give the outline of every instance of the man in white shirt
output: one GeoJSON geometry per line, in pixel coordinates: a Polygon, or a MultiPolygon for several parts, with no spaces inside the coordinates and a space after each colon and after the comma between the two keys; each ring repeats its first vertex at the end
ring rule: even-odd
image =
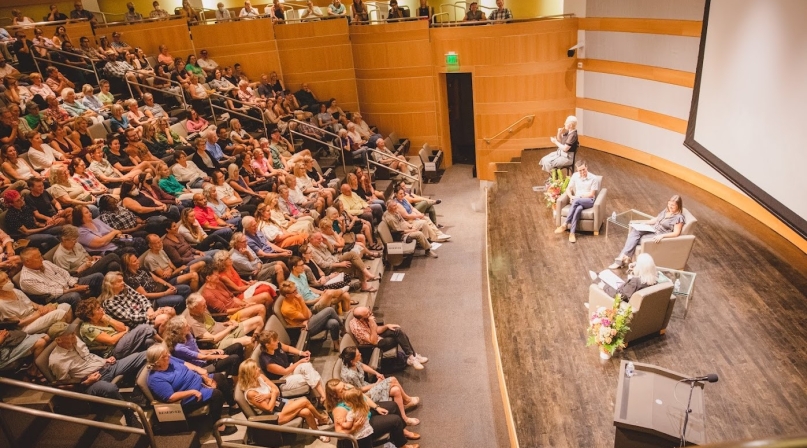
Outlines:
{"type": "Polygon", "coordinates": [[[70,305],[66,303],[45,305],[39,305],[34,303],[21,291],[15,288],[5,272],[0,271],[0,312],[0,318],[18,320],[18,327],[29,334],[45,333],[51,325],[59,321],[72,322],[73,316],[70,305]]]}
{"type": "MultiPolygon", "coordinates": [[[[105,359],[91,353],[84,342],[76,338],[76,325],[69,325],[63,322],[57,322],[51,326],[47,335],[56,342],[56,346],[53,350],[48,360],[48,365],[58,382],[79,383],[86,388],[84,392],[91,395],[124,401],[117,386],[110,382],[117,376],[121,375],[134,377],[145,364],[145,352],[136,353],[119,360],[112,357],[105,359]]],[[[127,409],[123,411],[127,426],[142,428],[133,411],[127,409]]]]}
{"type": "Polygon", "coordinates": [[[244,9],[243,7],[238,16],[242,19],[246,20],[250,20],[256,18],[260,16],[260,12],[255,8],[253,8],[250,1],[244,1],[244,9]]]}
{"type": "Polygon", "coordinates": [[[197,272],[205,266],[205,261],[200,261],[196,262],[189,266],[183,265],[178,267],[173,264],[163,249],[162,239],[155,234],[149,234],[146,238],[150,249],[142,256],[142,267],[173,285],[182,284],[188,284],[193,292],[199,289],[199,276],[197,272]]]}
{"type": "Polygon", "coordinates": [[[219,20],[227,20],[231,19],[231,15],[230,11],[225,8],[223,3],[220,1],[217,5],[216,15],[216,19],[219,20]]]}
{"type": "Polygon", "coordinates": [[[592,173],[588,172],[585,160],[578,160],[575,165],[577,172],[572,175],[565,193],[569,196],[571,204],[566,221],[554,231],[559,234],[569,229],[570,233],[569,237],[569,241],[573,243],[576,242],[576,238],[575,233],[579,219],[583,210],[593,207],[597,191],[600,187],[599,182],[599,178],[592,173]]]}
{"type": "Polygon", "coordinates": [[[79,278],[73,277],[65,270],[48,261],[44,260],[38,248],[32,247],[27,247],[20,254],[23,263],[23,267],[20,276],[20,288],[28,294],[44,298],[43,302],[69,303],[73,309],[81,299],[82,294],[95,296],[99,295],[105,274],[97,273],[79,278]]]}
{"type": "Polygon", "coordinates": [[[208,50],[204,49],[200,51],[200,55],[197,61],[198,66],[203,69],[206,74],[207,79],[212,78],[214,74],[216,69],[218,68],[218,64],[213,60],[208,57],[208,50]]]}

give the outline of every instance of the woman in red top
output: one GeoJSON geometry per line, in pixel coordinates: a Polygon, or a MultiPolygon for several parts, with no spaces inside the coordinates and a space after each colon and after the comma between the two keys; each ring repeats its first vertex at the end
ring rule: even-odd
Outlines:
{"type": "Polygon", "coordinates": [[[221,250],[216,253],[213,257],[213,269],[218,272],[220,282],[236,297],[249,304],[260,304],[271,307],[277,294],[274,286],[267,282],[263,281],[244,281],[233,267],[233,263],[229,251],[221,250]]]}

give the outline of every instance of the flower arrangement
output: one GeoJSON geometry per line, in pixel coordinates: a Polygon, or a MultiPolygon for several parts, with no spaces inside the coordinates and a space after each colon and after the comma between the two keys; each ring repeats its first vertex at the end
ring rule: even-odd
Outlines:
{"type": "Polygon", "coordinates": [[[600,307],[590,316],[590,324],[587,333],[588,333],[587,346],[597,344],[602,352],[612,355],[617,348],[622,348],[625,346],[624,339],[630,329],[629,324],[632,318],[633,313],[630,305],[622,306],[622,302],[621,295],[616,294],[612,308],[600,307]]]}
{"type": "Polygon", "coordinates": [[[549,178],[546,182],[546,189],[544,195],[547,207],[548,208],[553,207],[557,200],[566,190],[568,186],[570,178],[564,174],[563,170],[557,169],[553,169],[549,178]]]}

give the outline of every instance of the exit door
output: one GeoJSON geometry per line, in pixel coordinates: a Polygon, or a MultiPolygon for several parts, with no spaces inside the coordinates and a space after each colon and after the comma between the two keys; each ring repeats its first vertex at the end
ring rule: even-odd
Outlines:
{"type": "Polygon", "coordinates": [[[472,77],[471,73],[447,73],[446,81],[450,135],[452,152],[453,163],[476,165],[475,142],[472,77]]]}

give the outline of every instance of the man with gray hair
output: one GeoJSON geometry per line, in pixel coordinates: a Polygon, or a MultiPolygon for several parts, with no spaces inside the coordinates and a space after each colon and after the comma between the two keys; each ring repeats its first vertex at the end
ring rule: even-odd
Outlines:
{"type": "MultiPolygon", "coordinates": [[[[240,232],[233,233],[230,243],[231,249],[231,257],[233,264],[233,268],[241,275],[249,276],[258,281],[275,281],[278,287],[286,277],[288,273],[288,269],[283,261],[277,260],[263,263],[258,255],[249,246],[246,235],[240,232]]],[[[246,229],[246,224],[250,219],[253,226],[255,222],[253,217],[244,217],[242,222],[246,229]]]]}
{"type": "Polygon", "coordinates": [[[100,295],[104,274],[96,273],[78,278],[71,276],[69,272],[48,261],[44,260],[40,251],[34,247],[26,247],[20,254],[23,264],[19,282],[21,290],[32,296],[35,302],[39,296],[39,303],[55,302],[60,303],[69,303],[73,309],[81,299],[81,295],[94,296],[100,295]]]}
{"type": "Polygon", "coordinates": [[[167,119],[170,125],[178,122],[178,118],[169,116],[168,114],[160,104],[155,103],[153,95],[150,93],[145,93],[143,96],[144,105],[141,109],[146,116],[150,118],[161,119],[167,119]]]}
{"type": "Polygon", "coordinates": [[[425,255],[434,258],[439,256],[430,250],[431,244],[425,234],[417,228],[410,222],[404,219],[398,212],[400,205],[395,199],[390,199],[387,203],[387,209],[382,218],[387,225],[391,232],[401,232],[404,242],[415,240],[421,248],[425,250],[425,255]]]}
{"type": "Polygon", "coordinates": [[[332,252],[330,244],[326,241],[321,232],[315,232],[310,237],[309,241],[312,252],[312,258],[318,266],[328,273],[333,271],[342,272],[350,272],[353,277],[361,281],[361,291],[368,292],[374,292],[378,289],[368,285],[368,282],[376,281],[380,280],[380,277],[375,277],[367,268],[360,255],[355,252],[351,251],[337,255],[332,252]]]}
{"type": "Polygon", "coordinates": [[[239,323],[234,320],[229,320],[222,322],[215,321],[209,311],[204,297],[198,293],[192,293],[186,300],[186,308],[182,315],[187,321],[195,338],[212,340],[217,349],[225,349],[235,343],[240,343],[247,353],[251,353],[253,345],[252,339],[248,334],[261,329],[263,321],[260,316],[253,316],[239,323]]]}

